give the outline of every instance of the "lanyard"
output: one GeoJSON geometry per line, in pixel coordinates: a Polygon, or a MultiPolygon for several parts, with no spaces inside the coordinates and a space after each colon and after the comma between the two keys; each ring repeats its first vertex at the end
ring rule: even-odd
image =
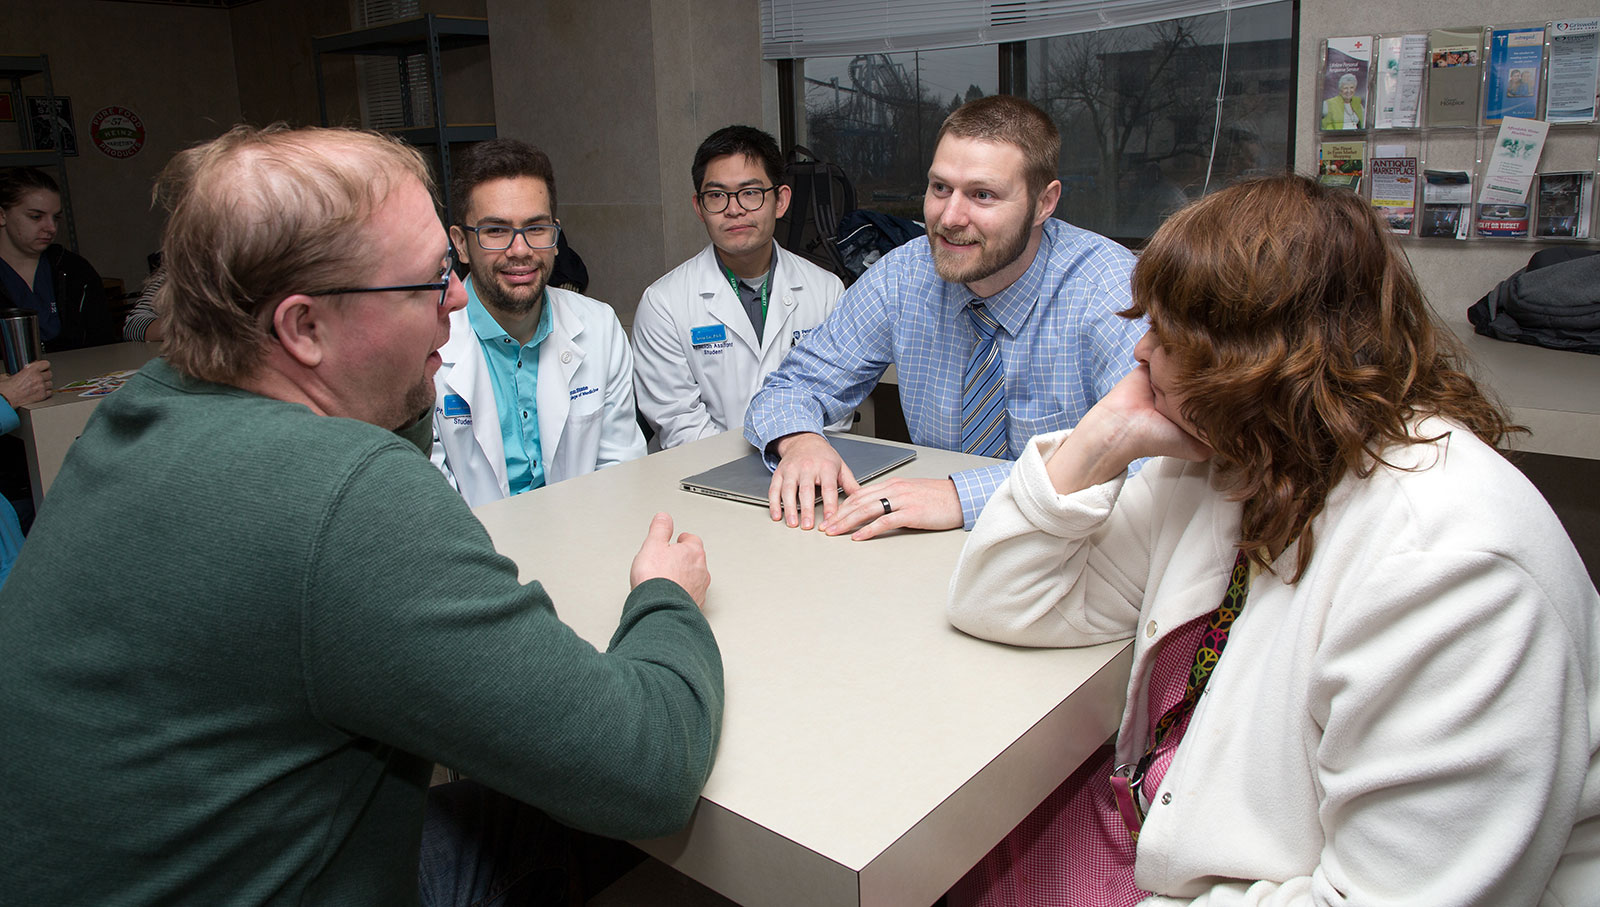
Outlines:
{"type": "MultiPolygon", "coordinates": [[[[763,322],[767,315],[772,272],[770,267],[768,273],[761,286],[760,292],[761,310],[763,322]]],[[[741,294],[739,280],[728,267],[719,260],[718,263],[725,276],[729,281],[736,298],[740,298],[741,294]]]]}
{"type": "Polygon", "coordinates": [[[1140,788],[1157,750],[1170,734],[1192,711],[1205,688],[1226,644],[1232,626],[1244,607],[1250,584],[1249,560],[1242,548],[1237,554],[1230,576],[1230,583],[1222,602],[1210,616],[1207,629],[1197,649],[1183,698],[1175,704],[1161,717],[1151,735],[1143,756],[1135,766],[1121,766],[1112,774],[1111,783],[1118,807],[1134,841],[1138,841],[1139,833],[1146,811],[1141,800],[1140,788]]]}

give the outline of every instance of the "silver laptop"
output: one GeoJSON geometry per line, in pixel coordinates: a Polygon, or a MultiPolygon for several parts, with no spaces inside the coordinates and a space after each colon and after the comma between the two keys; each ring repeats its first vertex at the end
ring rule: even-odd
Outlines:
{"type": "MultiPolygon", "coordinates": [[[[772,477],[759,452],[752,448],[746,455],[706,471],[681,479],[681,489],[702,494],[766,506],[772,477]]],[[[826,436],[848,466],[858,482],[864,484],[877,478],[891,470],[915,459],[916,451],[907,447],[863,440],[831,433],[826,436]]]]}

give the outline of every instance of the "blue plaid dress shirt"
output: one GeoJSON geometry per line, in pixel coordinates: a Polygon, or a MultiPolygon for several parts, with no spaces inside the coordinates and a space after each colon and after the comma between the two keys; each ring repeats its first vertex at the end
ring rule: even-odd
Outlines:
{"type": "MultiPolygon", "coordinates": [[[[892,362],[897,367],[899,392],[911,439],[919,445],[960,451],[963,369],[978,338],[962,308],[975,298],[964,285],[945,281],[936,274],[928,241],[920,238],[899,247],[871,267],[843,296],[829,317],[788,354],[751,402],[746,419],[744,437],[763,452],[770,469],[778,458],[768,447],[774,440],[799,431],[817,432],[857,408],[892,362]]],[[[1053,218],[1046,222],[1040,248],[1030,268],[1010,287],[982,302],[1002,327],[1000,338],[1006,392],[1008,447],[1015,458],[1033,436],[1072,426],[1135,365],[1132,349],[1145,331],[1145,322],[1116,316],[1131,303],[1129,280],[1135,257],[1120,244],[1053,218]]],[[[970,530],[988,499],[1011,472],[1010,462],[951,474],[962,504],[964,527],[970,530]]]]}

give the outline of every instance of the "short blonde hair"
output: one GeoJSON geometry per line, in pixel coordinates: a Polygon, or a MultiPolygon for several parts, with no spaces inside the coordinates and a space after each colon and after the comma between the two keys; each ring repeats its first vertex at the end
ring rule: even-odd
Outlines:
{"type": "Polygon", "coordinates": [[[368,219],[391,190],[410,176],[434,191],[427,165],[415,150],[393,138],[362,130],[288,127],[278,124],[261,129],[239,125],[217,139],[179,153],[160,175],[154,197],[171,211],[161,248],[167,279],[154,303],[166,322],[165,357],[180,372],[205,380],[235,384],[255,370],[265,349],[269,326],[261,314],[293,293],[309,293],[357,282],[368,219]]]}

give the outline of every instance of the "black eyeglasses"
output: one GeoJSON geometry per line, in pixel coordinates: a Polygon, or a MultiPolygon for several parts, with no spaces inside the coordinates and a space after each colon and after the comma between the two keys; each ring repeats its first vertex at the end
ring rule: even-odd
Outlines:
{"type": "Polygon", "coordinates": [[[450,247],[445,254],[445,263],[440,273],[441,281],[421,284],[369,287],[339,288],[306,295],[319,295],[323,296],[362,293],[389,292],[416,292],[424,290],[437,290],[439,294],[437,305],[444,307],[456,261],[454,248],[450,247]]]}
{"type": "Polygon", "coordinates": [[[465,226],[461,228],[476,235],[479,244],[485,251],[499,251],[509,249],[518,235],[523,236],[525,244],[532,250],[546,250],[557,246],[560,229],[558,224],[547,224],[541,223],[518,228],[502,225],[465,226]]]}
{"type": "Polygon", "coordinates": [[[723,190],[707,190],[697,194],[701,208],[708,213],[721,213],[727,209],[730,198],[736,197],[740,208],[748,212],[762,209],[768,193],[775,193],[782,186],[765,187],[746,187],[731,193],[723,190]]]}

